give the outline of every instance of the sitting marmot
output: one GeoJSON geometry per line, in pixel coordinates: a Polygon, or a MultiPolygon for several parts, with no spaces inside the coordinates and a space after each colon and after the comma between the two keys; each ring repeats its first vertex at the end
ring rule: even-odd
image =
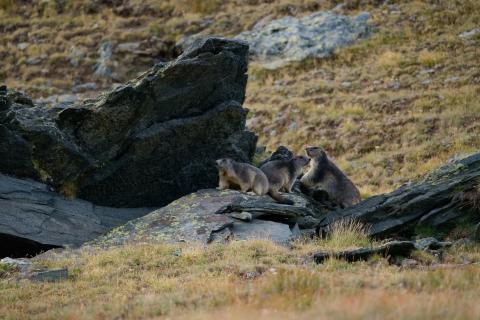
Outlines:
{"type": "Polygon", "coordinates": [[[295,182],[298,177],[303,171],[303,167],[307,165],[310,160],[303,156],[296,156],[289,160],[276,160],[270,161],[262,165],[260,169],[264,172],[268,179],[270,187],[269,191],[269,195],[276,200],[281,203],[293,205],[293,201],[285,198],[278,191],[282,191],[290,193],[295,182]]]}
{"type": "Polygon", "coordinates": [[[326,153],[322,148],[316,147],[308,147],[306,150],[306,154],[312,159],[309,171],[301,178],[301,184],[308,189],[315,190],[322,190],[326,191],[331,199],[343,207],[351,206],[360,202],[361,200],[360,192],[350,179],[329,159],[326,153]]]}
{"type": "Polygon", "coordinates": [[[223,190],[235,186],[240,187],[241,191],[244,192],[252,191],[256,194],[261,196],[267,194],[269,189],[269,183],[267,178],[263,172],[258,168],[246,163],[241,163],[229,158],[223,158],[215,161],[219,172],[219,189],[223,190]]]}

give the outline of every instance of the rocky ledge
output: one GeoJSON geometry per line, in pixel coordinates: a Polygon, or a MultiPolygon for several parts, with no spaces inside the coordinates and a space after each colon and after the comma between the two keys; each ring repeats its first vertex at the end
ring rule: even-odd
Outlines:
{"type": "Polygon", "coordinates": [[[286,243],[293,238],[300,235],[300,229],[314,228],[326,212],[320,205],[300,194],[292,194],[288,197],[296,202],[295,206],[279,204],[267,196],[260,197],[253,194],[247,194],[233,190],[222,191],[214,189],[205,189],[181,198],[164,207],[137,219],[128,222],[124,225],[116,228],[100,238],[90,242],[91,245],[108,246],[139,242],[159,243],[164,242],[199,242],[207,244],[213,242],[223,242],[234,239],[268,239],[278,243],[286,243]]]}
{"type": "Polygon", "coordinates": [[[83,200],[67,199],[51,191],[47,185],[35,181],[15,178],[0,174],[0,240],[4,245],[0,246],[0,256],[21,257],[38,253],[55,247],[78,246],[89,240],[94,239],[107,231],[128,221],[144,215],[153,210],[148,208],[113,208],[98,206],[83,200]]]}
{"type": "MultiPolygon", "coordinates": [[[[293,237],[304,234],[311,235],[311,228],[316,227],[321,236],[327,235],[334,223],[343,219],[354,219],[366,224],[369,236],[379,238],[427,236],[430,232],[438,236],[447,235],[451,230],[461,227],[474,238],[476,224],[480,221],[479,208],[480,191],[478,185],[480,178],[480,153],[462,159],[454,160],[417,182],[406,185],[391,193],[372,197],[354,206],[344,209],[336,209],[324,198],[316,200],[305,195],[296,187],[295,192],[286,196],[295,202],[295,206],[278,204],[267,196],[261,197],[236,191],[201,190],[177,200],[165,207],[132,221],[111,231],[91,244],[104,246],[117,245],[134,242],[201,242],[224,241],[230,239],[263,238],[271,239],[277,242],[285,242],[293,237]]],[[[288,157],[288,150],[280,150],[270,158],[288,157]]]]}

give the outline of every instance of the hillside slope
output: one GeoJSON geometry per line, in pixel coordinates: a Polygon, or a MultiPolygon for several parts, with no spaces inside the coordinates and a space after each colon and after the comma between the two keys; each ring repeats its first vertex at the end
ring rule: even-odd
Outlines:
{"type": "MultiPolygon", "coordinates": [[[[480,2],[473,0],[446,1],[371,1],[351,1],[337,11],[349,16],[367,10],[371,15],[370,21],[375,28],[373,36],[351,47],[340,50],[331,59],[309,60],[269,72],[253,61],[250,66],[246,105],[250,110],[248,126],[259,135],[261,144],[273,150],[281,143],[300,153],[305,145],[322,145],[359,186],[364,196],[392,190],[407,181],[435,168],[453,155],[469,153],[480,148],[480,72],[479,35],[460,37],[461,33],[477,28],[480,24],[480,2]]],[[[336,8],[336,1],[260,1],[170,0],[166,1],[86,0],[44,1],[40,2],[1,0],[0,5],[0,57],[3,62],[0,67],[0,82],[25,91],[36,98],[82,91],[92,94],[135,76],[156,62],[172,59],[180,51],[174,44],[184,36],[198,33],[232,36],[249,29],[261,20],[273,19],[288,15],[303,16],[315,11],[336,8]],[[108,77],[95,76],[94,72],[101,45],[106,42],[112,45],[112,57],[104,65],[113,73],[108,77]]]]}

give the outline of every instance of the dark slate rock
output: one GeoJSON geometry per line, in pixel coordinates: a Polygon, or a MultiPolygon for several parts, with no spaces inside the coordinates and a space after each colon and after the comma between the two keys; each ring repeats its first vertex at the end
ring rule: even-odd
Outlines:
{"type": "Polygon", "coordinates": [[[415,245],[416,249],[421,250],[436,250],[448,247],[449,247],[453,244],[450,242],[444,241],[440,241],[435,238],[431,237],[427,237],[429,238],[424,238],[415,240],[415,245]]]}
{"type": "Polygon", "coordinates": [[[369,225],[368,234],[372,236],[386,238],[394,236],[413,236],[425,230],[429,232],[435,232],[441,237],[460,224],[470,224],[474,226],[480,219],[474,202],[470,201],[465,195],[475,191],[480,177],[480,152],[461,159],[455,159],[417,182],[408,184],[388,194],[374,196],[354,206],[344,209],[333,211],[325,216],[318,226],[318,232],[328,231],[329,226],[336,221],[343,219],[354,219],[369,225]]]}
{"type": "Polygon", "coordinates": [[[197,41],[178,58],[172,62],[155,66],[138,78],[92,100],[77,104],[59,107],[35,106],[28,97],[14,92],[0,98],[0,172],[23,178],[31,178],[48,183],[60,192],[70,193],[99,205],[122,207],[160,206],[199,189],[217,186],[217,174],[213,160],[223,157],[231,157],[239,161],[250,162],[255,150],[256,136],[244,129],[247,110],[242,107],[247,79],[248,47],[244,42],[217,38],[204,38],[197,41]]]}
{"type": "Polygon", "coordinates": [[[319,252],[314,255],[314,261],[319,264],[330,258],[342,259],[351,262],[366,260],[374,255],[379,255],[384,257],[388,257],[392,258],[401,256],[402,257],[409,257],[412,252],[416,249],[414,242],[410,241],[392,241],[385,244],[375,248],[363,248],[334,253],[319,252]]]}
{"type": "Polygon", "coordinates": [[[212,234],[212,241],[220,242],[222,243],[231,240],[250,240],[259,239],[268,240],[280,244],[286,244],[294,238],[292,232],[287,224],[279,223],[277,222],[255,219],[248,222],[236,221],[230,226],[220,232],[212,234]]]}
{"type": "Polygon", "coordinates": [[[78,246],[86,241],[91,240],[114,227],[152,211],[152,209],[144,208],[133,209],[100,207],[83,200],[69,200],[53,192],[44,184],[29,180],[23,180],[0,174],[0,239],[8,239],[9,246],[2,246],[2,251],[14,250],[16,241],[23,240],[22,245],[27,246],[26,240],[36,244],[41,248],[46,245],[53,247],[58,246],[78,246]]]}
{"type": "Polygon", "coordinates": [[[65,280],[69,279],[68,278],[68,269],[50,269],[52,270],[48,270],[33,272],[29,274],[28,279],[38,282],[57,282],[65,280]]]}

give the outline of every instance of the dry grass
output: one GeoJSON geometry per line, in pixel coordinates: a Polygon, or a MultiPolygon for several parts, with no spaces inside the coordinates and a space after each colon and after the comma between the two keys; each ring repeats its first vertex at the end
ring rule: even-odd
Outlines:
{"type": "Polygon", "coordinates": [[[426,50],[423,50],[419,53],[418,58],[418,62],[424,66],[429,68],[433,67],[445,59],[445,54],[444,54],[440,52],[434,52],[426,50]]]}
{"type": "Polygon", "coordinates": [[[276,18],[292,12],[296,14],[307,14],[314,8],[328,7],[328,4],[320,5],[314,0],[302,0],[292,4],[286,0],[268,2],[253,0],[243,1],[231,0],[227,1],[209,0],[149,0],[145,1],[133,0],[123,1],[121,6],[115,1],[74,0],[56,1],[36,1],[28,2],[0,0],[0,58],[3,62],[0,66],[0,81],[37,97],[68,92],[75,84],[94,80],[107,90],[113,83],[126,81],[149,68],[158,60],[169,60],[178,53],[174,43],[186,35],[200,33],[233,36],[249,28],[268,13],[276,18]],[[114,62],[117,66],[115,79],[100,79],[93,77],[95,61],[98,57],[98,48],[101,42],[109,41],[114,45],[126,42],[146,42],[149,50],[141,55],[129,52],[123,53],[114,52],[114,62]],[[84,55],[76,61],[69,56],[73,48],[82,48],[84,55]],[[56,87],[51,81],[64,80],[67,86],[56,87]],[[21,50],[22,43],[28,43],[29,47],[21,50]]]}
{"type": "Polygon", "coordinates": [[[186,11],[190,11],[196,13],[206,14],[210,14],[214,13],[218,9],[221,4],[221,2],[217,0],[181,0],[179,2],[182,9],[182,10],[186,11]]]}
{"type": "MultiPolygon", "coordinates": [[[[345,319],[360,318],[387,319],[474,319],[480,316],[478,301],[480,297],[480,268],[475,265],[434,270],[423,269],[405,270],[377,258],[370,261],[351,264],[333,259],[322,265],[313,264],[309,255],[319,249],[311,244],[297,243],[294,250],[257,240],[210,246],[190,245],[134,245],[106,250],[85,250],[81,253],[57,255],[36,263],[53,267],[69,267],[71,277],[65,282],[41,284],[0,280],[0,318],[5,319],[115,319],[166,318],[199,319],[212,318],[242,319],[248,317],[299,319],[345,319]]],[[[461,256],[473,262],[480,261],[479,246],[456,248],[445,255],[445,259],[453,263],[461,256]]]]}
{"type": "Polygon", "coordinates": [[[324,242],[324,246],[330,250],[336,251],[345,250],[361,247],[368,247],[372,245],[372,242],[367,235],[367,227],[357,221],[353,219],[344,219],[336,222],[331,225],[328,237],[324,242]]]}
{"type": "Polygon", "coordinates": [[[379,56],[378,61],[379,66],[389,69],[397,67],[402,63],[402,54],[397,52],[387,51],[385,52],[379,56]]]}
{"type": "Polygon", "coordinates": [[[360,188],[362,195],[367,196],[392,190],[437,168],[452,156],[469,154],[480,149],[480,105],[479,75],[476,66],[480,61],[477,51],[478,41],[466,42],[458,38],[458,33],[477,26],[480,13],[480,2],[466,0],[462,5],[452,6],[451,2],[443,1],[428,4],[420,1],[408,1],[395,4],[402,14],[392,14],[384,7],[371,10],[373,22],[381,26],[373,37],[351,47],[339,50],[333,59],[308,61],[279,70],[267,72],[252,65],[246,104],[251,111],[249,125],[260,137],[260,143],[273,150],[281,143],[302,154],[305,145],[319,145],[324,147],[336,162],[360,188]]]}

